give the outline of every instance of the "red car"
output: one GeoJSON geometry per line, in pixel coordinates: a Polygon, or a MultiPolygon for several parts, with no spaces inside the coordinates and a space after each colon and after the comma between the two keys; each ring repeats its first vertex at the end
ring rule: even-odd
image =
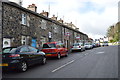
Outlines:
{"type": "Polygon", "coordinates": [[[68,54],[68,49],[66,48],[65,47],[63,43],[55,42],[47,42],[49,43],[44,43],[43,46],[42,50],[46,55],[48,57],[57,57],[59,60],[61,56],[66,56],[67,58],[68,54]]]}

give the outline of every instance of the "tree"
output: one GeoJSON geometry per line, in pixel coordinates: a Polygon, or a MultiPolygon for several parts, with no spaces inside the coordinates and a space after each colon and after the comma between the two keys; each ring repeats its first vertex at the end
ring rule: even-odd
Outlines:
{"type": "Polygon", "coordinates": [[[119,40],[119,36],[120,32],[119,28],[120,30],[119,26],[120,28],[119,23],[118,23],[115,25],[110,26],[107,30],[107,37],[112,38],[108,41],[113,42],[118,42],[119,40]]]}

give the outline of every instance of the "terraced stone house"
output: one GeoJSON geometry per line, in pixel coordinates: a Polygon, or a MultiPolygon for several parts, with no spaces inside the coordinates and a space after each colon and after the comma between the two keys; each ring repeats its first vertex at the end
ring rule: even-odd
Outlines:
{"type": "MultiPolygon", "coordinates": [[[[36,4],[29,5],[27,9],[15,3],[11,2],[2,2],[1,5],[2,5],[0,9],[0,13],[3,13],[0,16],[0,17],[2,16],[2,23],[0,19],[0,29],[2,25],[2,31],[3,47],[14,46],[26,45],[30,45],[34,47],[41,47],[43,43],[53,41],[61,42],[65,44],[66,46],[66,47],[70,48],[70,44],[71,46],[73,43],[82,41],[83,42],[87,40],[88,40],[88,36],[85,34],[81,32],[77,29],[74,29],[68,26],[63,24],[63,20],[57,20],[55,16],[51,17],[53,18],[48,18],[49,13],[47,12],[38,13],[36,12],[37,8],[35,5],[36,4]],[[35,9],[30,9],[30,8],[34,8],[35,9]]],[[[1,28],[0,30],[1,32],[1,28]]]]}

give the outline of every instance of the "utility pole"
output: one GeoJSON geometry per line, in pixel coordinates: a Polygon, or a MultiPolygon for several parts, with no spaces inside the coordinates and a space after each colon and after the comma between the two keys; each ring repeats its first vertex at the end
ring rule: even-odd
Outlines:
{"type": "Polygon", "coordinates": [[[63,16],[63,22],[64,20],[64,14],[63,16]]]}
{"type": "Polygon", "coordinates": [[[58,11],[57,13],[57,19],[58,17],[58,11]]]}
{"type": "Polygon", "coordinates": [[[48,6],[49,16],[50,14],[50,1],[48,6]]]}

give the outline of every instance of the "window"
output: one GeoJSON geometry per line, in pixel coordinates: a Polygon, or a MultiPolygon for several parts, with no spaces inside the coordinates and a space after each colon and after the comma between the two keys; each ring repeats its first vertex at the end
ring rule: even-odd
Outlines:
{"type": "Polygon", "coordinates": [[[21,42],[22,40],[22,45],[26,45],[27,36],[26,38],[26,36],[22,36],[21,42]]]}
{"type": "Polygon", "coordinates": [[[54,27],[54,31],[55,33],[59,33],[58,28],[58,26],[56,25],[52,26],[54,27]]]}
{"type": "Polygon", "coordinates": [[[49,44],[43,44],[43,48],[49,48],[51,47],[47,45],[49,44]]]}
{"type": "Polygon", "coordinates": [[[77,43],[73,44],[73,46],[80,46],[78,45],[80,44],[77,43]]]}
{"type": "Polygon", "coordinates": [[[20,52],[29,52],[28,48],[26,47],[22,47],[20,50],[20,52]]]}
{"type": "Polygon", "coordinates": [[[5,53],[9,53],[10,52],[10,48],[6,49],[2,52],[5,53]]]}
{"type": "Polygon", "coordinates": [[[9,53],[15,53],[17,50],[17,48],[13,48],[9,53]]]}
{"type": "Polygon", "coordinates": [[[50,44],[48,45],[52,48],[56,48],[56,45],[54,44],[50,44]]]}
{"type": "Polygon", "coordinates": [[[74,36],[77,37],[77,33],[74,33],[74,36]]]}
{"type": "Polygon", "coordinates": [[[56,48],[56,45],[54,44],[45,44],[44,43],[43,48],[56,48]]]}
{"type": "Polygon", "coordinates": [[[41,28],[44,29],[48,28],[46,26],[46,21],[44,20],[42,20],[41,24],[41,28]]]}
{"type": "Polygon", "coordinates": [[[3,53],[11,53],[11,51],[16,50],[16,48],[7,48],[3,50],[3,53]]]}
{"type": "Polygon", "coordinates": [[[63,27],[62,29],[62,35],[66,34],[65,33],[65,29],[63,27]]]}
{"type": "Polygon", "coordinates": [[[37,49],[33,48],[34,47],[29,47],[31,53],[32,52],[37,52],[37,49]]]}
{"type": "Polygon", "coordinates": [[[22,14],[22,24],[26,25],[27,23],[27,18],[26,14],[22,14]]]}
{"type": "Polygon", "coordinates": [[[65,48],[65,45],[62,43],[58,43],[56,44],[58,48],[65,48]]]}

